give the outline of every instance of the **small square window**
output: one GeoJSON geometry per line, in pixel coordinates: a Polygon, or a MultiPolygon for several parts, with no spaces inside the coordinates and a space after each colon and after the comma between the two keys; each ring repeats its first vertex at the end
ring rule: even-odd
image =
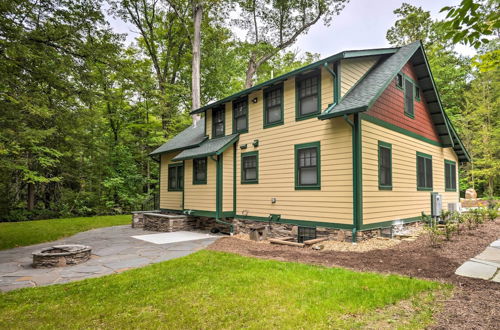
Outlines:
{"type": "Polygon", "coordinates": [[[302,243],[305,241],[309,240],[316,239],[317,235],[316,228],[314,227],[305,227],[299,226],[298,228],[298,232],[297,239],[298,243],[302,243]]]}
{"type": "Polygon", "coordinates": [[[421,98],[420,93],[420,89],[419,87],[415,85],[415,99],[418,101],[420,101],[421,98]]]}

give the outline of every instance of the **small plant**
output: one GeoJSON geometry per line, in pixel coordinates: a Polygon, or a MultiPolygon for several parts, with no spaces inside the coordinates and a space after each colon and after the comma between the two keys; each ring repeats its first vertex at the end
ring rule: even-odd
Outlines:
{"type": "Polygon", "coordinates": [[[478,213],[480,217],[480,224],[485,223],[488,219],[488,209],[489,208],[481,207],[478,209],[478,213]]]}
{"type": "Polygon", "coordinates": [[[453,232],[457,231],[457,224],[450,221],[449,221],[445,223],[444,227],[444,231],[445,239],[450,242],[453,232]]]}
{"type": "Polygon", "coordinates": [[[453,220],[454,221],[456,225],[456,229],[457,235],[460,235],[461,233],[462,227],[465,220],[465,218],[464,214],[460,214],[459,212],[454,212],[452,216],[453,220]]]}
{"type": "Polygon", "coordinates": [[[463,215],[464,221],[468,229],[471,230],[474,228],[475,228],[475,224],[474,217],[473,213],[471,211],[467,213],[464,213],[463,215]]]}
{"type": "Polygon", "coordinates": [[[496,208],[488,208],[487,212],[488,214],[488,219],[491,221],[495,221],[495,220],[499,215],[498,209],[496,208]]]}
{"type": "Polygon", "coordinates": [[[443,234],[439,227],[437,226],[436,219],[422,212],[421,218],[425,225],[424,227],[428,234],[430,242],[431,247],[438,247],[440,242],[441,242],[441,237],[443,234]]]}

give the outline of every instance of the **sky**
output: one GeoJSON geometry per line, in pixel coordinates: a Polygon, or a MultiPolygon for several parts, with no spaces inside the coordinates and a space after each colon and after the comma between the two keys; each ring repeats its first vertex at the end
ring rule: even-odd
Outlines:
{"type": "MultiPolygon", "coordinates": [[[[326,27],[320,22],[311,28],[307,34],[301,35],[291,49],[296,50],[300,53],[310,52],[319,53],[321,59],[345,50],[390,47],[385,37],[387,30],[393,25],[397,18],[393,11],[401,6],[405,2],[421,7],[425,10],[430,11],[433,19],[443,19],[446,14],[438,12],[445,6],[453,6],[459,4],[461,0],[351,0],[340,14],[334,18],[330,26],[326,27]]],[[[110,24],[116,32],[127,34],[127,41],[132,42],[137,35],[131,25],[109,17],[110,24]]],[[[475,53],[472,48],[459,45],[455,50],[464,55],[471,56],[475,53]]]]}

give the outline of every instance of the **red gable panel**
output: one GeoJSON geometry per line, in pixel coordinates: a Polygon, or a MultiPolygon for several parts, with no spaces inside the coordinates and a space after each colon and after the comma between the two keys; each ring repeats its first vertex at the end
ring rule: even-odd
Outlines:
{"type": "MultiPolygon", "coordinates": [[[[431,118],[424,96],[421,94],[421,101],[414,100],[414,118],[410,118],[404,114],[404,92],[400,89],[396,87],[396,79],[394,79],[366,113],[371,116],[400,127],[435,141],[440,142],[439,137],[431,118]]],[[[408,63],[403,67],[402,72],[417,82],[417,78],[413,70],[411,63],[408,63]]]]}

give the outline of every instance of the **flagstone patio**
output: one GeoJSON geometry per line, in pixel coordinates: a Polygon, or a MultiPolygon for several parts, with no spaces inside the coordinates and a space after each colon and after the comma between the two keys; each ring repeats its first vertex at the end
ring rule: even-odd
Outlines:
{"type": "Polygon", "coordinates": [[[494,281],[500,283],[500,239],[492,243],[480,254],[475,257],[470,259],[463,264],[456,270],[455,274],[462,276],[494,281]]]}
{"type": "Polygon", "coordinates": [[[132,228],[128,225],[95,229],[80,233],[68,238],[46,243],[0,251],[0,291],[6,291],[26,287],[31,287],[62,283],[122,272],[126,270],[143,266],[184,256],[203,248],[215,241],[218,237],[201,233],[196,234],[190,232],[184,235],[184,240],[179,240],[178,234],[170,240],[164,239],[157,244],[133,237],[131,236],[155,235],[168,235],[168,233],[151,232],[132,228]],[[41,268],[36,269],[31,266],[33,252],[48,247],[62,244],[80,244],[92,246],[92,258],[84,263],[72,266],[53,268],[41,268]]]}

